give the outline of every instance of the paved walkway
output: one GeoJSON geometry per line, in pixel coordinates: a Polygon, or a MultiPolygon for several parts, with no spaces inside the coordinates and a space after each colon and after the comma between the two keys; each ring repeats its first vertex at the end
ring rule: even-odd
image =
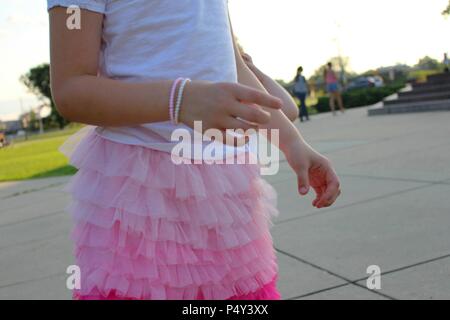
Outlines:
{"type": "MultiPolygon", "coordinates": [[[[334,117],[327,114],[314,117],[312,122],[301,125],[301,130],[310,143],[334,161],[343,183],[343,195],[334,207],[320,211],[311,207],[312,195],[302,200],[296,193],[295,178],[283,161],[279,175],[267,179],[278,189],[280,214],[274,223],[273,232],[280,265],[279,287],[285,299],[450,299],[450,112],[443,112],[376,117],[368,118],[365,108],[334,117]],[[366,287],[367,269],[371,265],[380,266],[382,274],[380,290],[370,290],[366,287]]],[[[70,219],[63,210],[69,198],[60,190],[68,178],[64,177],[23,182],[0,183],[0,299],[69,299],[71,294],[65,288],[65,269],[73,263],[69,238],[70,219]]]]}

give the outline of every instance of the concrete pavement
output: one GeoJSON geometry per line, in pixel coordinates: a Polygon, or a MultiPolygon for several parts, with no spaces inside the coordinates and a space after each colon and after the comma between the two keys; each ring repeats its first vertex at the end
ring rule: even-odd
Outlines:
{"type": "MultiPolygon", "coordinates": [[[[280,265],[279,287],[284,299],[450,299],[450,112],[394,115],[368,118],[366,108],[360,108],[335,117],[329,114],[314,116],[311,122],[298,124],[305,137],[313,146],[333,160],[342,181],[343,194],[334,207],[318,210],[311,207],[312,195],[302,198],[297,195],[295,179],[286,162],[282,160],[280,174],[267,179],[278,190],[280,215],[274,222],[273,234],[280,265]],[[376,264],[381,270],[381,290],[371,290],[366,287],[367,267],[376,264]]],[[[65,271],[67,266],[73,263],[69,238],[70,219],[64,211],[69,197],[60,190],[69,178],[62,177],[21,182],[0,183],[0,299],[70,299],[70,293],[65,287],[65,271]]]]}

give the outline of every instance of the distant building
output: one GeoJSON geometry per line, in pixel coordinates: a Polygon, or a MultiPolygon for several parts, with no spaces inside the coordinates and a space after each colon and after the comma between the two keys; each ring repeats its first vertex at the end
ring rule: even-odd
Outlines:
{"type": "Polygon", "coordinates": [[[409,75],[407,74],[413,69],[409,66],[404,64],[397,64],[399,65],[378,68],[377,70],[376,70],[380,76],[381,76],[386,80],[393,81],[398,79],[405,78],[409,75]]]}
{"type": "Polygon", "coordinates": [[[1,124],[0,123],[0,128],[4,127],[4,129],[3,129],[6,134],[14,134],[18,131],[22,129],[22,122],[19,120],[12,120],[10,121],[3,121],[1,126],[1,124]]]}

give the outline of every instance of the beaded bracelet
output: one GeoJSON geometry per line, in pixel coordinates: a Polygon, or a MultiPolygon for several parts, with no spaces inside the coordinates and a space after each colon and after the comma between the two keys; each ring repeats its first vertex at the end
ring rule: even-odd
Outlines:
{"type": "Polygon", "coordinates": [[[174,81],[170,92],[169,109],[169,113],[170,119],[172,123],[175,123],[174,114],[174,106],[176,89],[178,85],[182,80],[183,82],[183,78],[180,77],[174,81]]]}
{"type": "Polygon", "coordinates": [[[187,78],[186,78],[184,79],[183,79],[179,89],[178,92],[177,101],[175,106],[174,119],[174,123],[177,124],[179,123],[179,114],[181,107],[185,87],[188,82],[191,82],[191,79],[187,78]]]}

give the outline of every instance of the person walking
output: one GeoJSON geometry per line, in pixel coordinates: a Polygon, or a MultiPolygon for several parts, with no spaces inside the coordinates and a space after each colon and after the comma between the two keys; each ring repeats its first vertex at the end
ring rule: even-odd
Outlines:
{"type": "Polygon", "coordinates": [[[330,108],[333,114],[336,115],[335,108],[336,100],[341,112],[344,113],[345,109],[343,102],[341,93],[339,87],[338,78],[334,70],[333,71],[333,66],[331,62],[329,62],[324,72],[324,78],[326,85],[326,89],[329,94],[329,98],[330,108]]]}
{"type": "Polygon", "coordinates": [[[300,103],[300,121],[303,122],[304,120],[308,121],[310,120],[308,112],[306,105],[306,99],[309,93],[309,86],[306,79],[302,74],[303,70],[303,66],[299,66],[297,70],[297,74],[294,80],[294,87],[293,92],[295,96],[299,99],[300,103]]]}
{"type": "Polygon", "coordinates": [[[444,62],[443,60],[444,66],[444,71],[445,73],[449,73],[450,71],[450,59],[448,57],[448,53],[444,53],[444,62]]]}

